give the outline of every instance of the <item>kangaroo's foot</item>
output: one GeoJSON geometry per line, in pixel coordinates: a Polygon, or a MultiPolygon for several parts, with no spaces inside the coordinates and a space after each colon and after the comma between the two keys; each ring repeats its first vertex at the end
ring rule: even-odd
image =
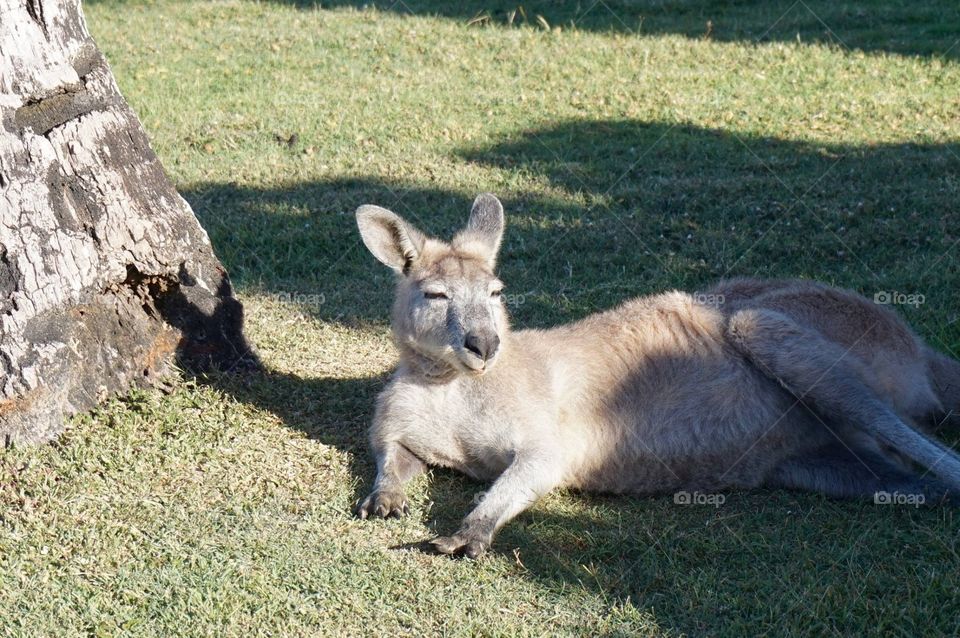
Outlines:
{"type": "Polygon", "coordinates": [[[430,541],[430,545],[438,552],[442,554],[464,556],[471,559],[475,559],[482,555],[488,549],[490,542],[490,538],[480,538],[479,535],[470,534],[469,532],[459,532],[451,536],[440,536],[430,541]]]}
{"type": "Polygon", "coordinates": [[[409,513],[409,508],[406,496],[402,490],[396,489],[378,489],[357,504],[354,511],[355,515],[361,519],[367,519],[370,515],[383,518],[392,517],[399,518],[409,513]]]}

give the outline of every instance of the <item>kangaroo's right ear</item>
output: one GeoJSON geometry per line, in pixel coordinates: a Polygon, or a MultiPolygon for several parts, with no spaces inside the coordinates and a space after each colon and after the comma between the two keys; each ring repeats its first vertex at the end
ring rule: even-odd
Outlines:
{"type": "Polygon", "coordinates": [[[420,256],[426,238],[423,234],[396,214],[386,209],[371,205],[365,205],[357,208],[356,215],[358,227],[363,241],[367,248],[378,260],[399,273],[406,274],[411,264],[420,256]]]}

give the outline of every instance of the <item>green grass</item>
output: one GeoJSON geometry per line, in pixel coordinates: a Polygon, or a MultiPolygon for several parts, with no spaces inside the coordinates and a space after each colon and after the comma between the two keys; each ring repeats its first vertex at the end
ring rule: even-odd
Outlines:
{"type": "Polygon", "coordinates": [[[390,207],[432,233],[447,235],[464,222],[473,195],[485,189],[503,196],[509,225],[501,262],[515,324],[526,327],[568,321],[632,296],[674,287],[695,290],[724,275],[806,276],[860,290],[923,294],[925,304],[898,309],[935,348],[960,354],[960,63],[960,20],[954,3],[680,2],[531,3],[508,24],[509,3],[413,2],[364,11],[344,3],[92,3],[87,20],[174,182],[194,207],[246,303],[249,334],[270,372],[183,380],[168,394],[141,391],[76,420],[57,444],[0,452],[0,635],[286,635],[362,634],[605,635],[955,635],[960,632],[960,520],[953,510],[882,507],[782,492],[730,494],[721,508],[676,506],[669,500],[554,494],[503,530],[491,555],[476,563],[422,554],[415,544],[454,527],[482,486],[439,470],[414,483],[412,517],[401,521],[359,522],[349,516],[351,501],[367,492],[374,470],[363,440],[375,396],[395,360],[387,328],[391,277],[360,245],[351,211],[362,202],[390,207]]]}

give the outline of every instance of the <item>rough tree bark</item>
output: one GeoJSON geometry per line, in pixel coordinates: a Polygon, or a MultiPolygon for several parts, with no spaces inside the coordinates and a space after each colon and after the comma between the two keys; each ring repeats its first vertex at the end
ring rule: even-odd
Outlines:
{"type": "Polygon", "coordinates": [[[232,295],[229,280],[188,204],[175,191],[150,147],[141,124],[121,96],[109,68],[87,31],[79,0],[0,0],[0,429],[0,442],[36,442],[52,439],[62,428],[66,416],[92,408],[97,402],[136,383],[150,383],[165,373],[175,353],[187,364],[230,366],[253,359],[242,335],[242,308],[232,295]]]}

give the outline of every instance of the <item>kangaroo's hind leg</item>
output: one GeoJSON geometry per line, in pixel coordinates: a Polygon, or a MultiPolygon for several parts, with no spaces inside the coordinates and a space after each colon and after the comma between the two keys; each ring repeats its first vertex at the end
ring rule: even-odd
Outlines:
{"type": "Polygon", "coordinates": [[[744,309],[733,314],[728,323],[727,334],[732,345],[743,353],[760,371],[776,380],[816,413],[826,420],[856,429],[874,439],[881,447],[888,446],[935,473],[955,491],[960,491],[960,458],[950,449],[909,426],[865,382],[863,364],[845,348],[826,339],[818,332],[800,325],[784,314],[766,309],[744,309]]]}
{"type": "Polygon", "coordinates": [[[775,468],[763,483],[768,487],[811,491],[838,498],[871,498],[880,503],[900,496],[911,497],[914,503],[936,504],[945,501],[956,503],[958,494],[938,479],[929,475],[923,476],[907,472],[884,457],[870,450],[848,448],[839,442],[811,454],[789,458],[775,468]]]}

